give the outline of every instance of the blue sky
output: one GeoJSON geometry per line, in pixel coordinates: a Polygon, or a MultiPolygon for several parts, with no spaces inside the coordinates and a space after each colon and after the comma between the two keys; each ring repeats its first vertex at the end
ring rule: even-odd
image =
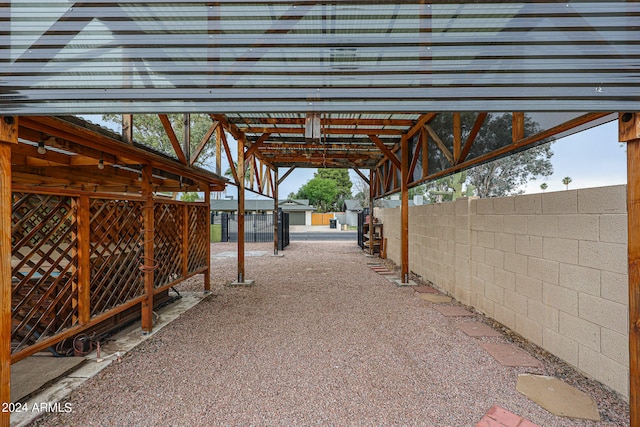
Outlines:
{"type": "MultiPolygon", "coordinates": [[[[541,192],[540,184],[546,182],[548,186],[547,192],[566,190],[561,180],[568,175],[573,179],[568,189],[574,189],[623,184],[626,184],[626,154],[625,147],[618,142],[618,125],[617,120],[558,140],[551,146],[554,154],[551,160],[554,167],[554,174],[548,177],[529,182],[524,191],[528,194],[541,192]]],[[[283,182],[279,188],[280,198],[284,198],[290,193],[295,192],[309,180],[313,178],[315,169],[296,169],[283,182]]],[[[84,116],[95,123],[106,125],[99,116],[84,116]]],[[[352,183],[359,179],[355,172],[350,171],[352,183]]],[[[279,172],[281,176],[288,170],[282,167],[279,172]]],[[[247,198],[253,198],[258,196],[248,192],[247,198]]],[[[228,194],[236,195],[235,189],[230,189],[228,194]]],[[[223,165],[224,171],[229,165],[223,165]]],[[[369,175],[367,170],[364,175],[369,175]]]]}

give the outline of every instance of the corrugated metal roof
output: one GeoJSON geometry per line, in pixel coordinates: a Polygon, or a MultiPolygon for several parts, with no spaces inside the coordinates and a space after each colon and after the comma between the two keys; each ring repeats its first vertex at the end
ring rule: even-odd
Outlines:
{"type": "Polygon", "coordinates": [[[125,112],[287,112],[368,113],[448,111],[635,111],[640,93],[639,31],[640,2],[618,1],[530,2],[438,1],[427,3],[418,0],[298,1],[223,0],[218,2],[148,0],[132,3],[110,0],[80,2],[24,0],[0,3],[0,107],[5,113],[38,114],[125,112]]]}

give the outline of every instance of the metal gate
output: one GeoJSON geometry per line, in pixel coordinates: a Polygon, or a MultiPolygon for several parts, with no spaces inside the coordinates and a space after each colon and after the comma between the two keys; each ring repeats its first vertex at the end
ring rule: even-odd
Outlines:
{"type": "MultiPolygon", "coordinates": [[[[263,214],[245,213],[245,242],[273,242],[273,214],[263,214]]],[[[221,242],[238,242],[238,222],[235,214],[222,213],[221,216],[221,242]]],[[[278,245],[279,251],[289,245],[289,214],[279,210],[278,219],[278,228],[279,232],[278,245]]]]}

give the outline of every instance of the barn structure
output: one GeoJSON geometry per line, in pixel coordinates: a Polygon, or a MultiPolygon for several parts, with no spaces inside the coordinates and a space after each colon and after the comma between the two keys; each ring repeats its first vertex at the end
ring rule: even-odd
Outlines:
{"type": "MultiPolygon", "coordinates": [[[[403,281],[408,281],[409,237],[408,188],[617,118],[620,141],[627,143],[630,389],[631,425],[640,425],[640,128],[639,2],[633,1],[533,1],[317,0],[123,1],[0,2],[0,257],[0,397],[9,402],[10,364],[134,307],[140,307],[143,329],[150,330],[154,297],[187,276],[205,274],[205,290],[210,276],[207,236],[208,194],[227,185],[219,173],[222,150],[232,158],[227,133],[237,141],[237,167],[231,166],[234,184],[239,188],[239,219],[243,220],[245,188],[278,199],[278,184],[298,167],[353,168],[369,183],[372,199],[401,192],[400,261],[403,281]],[[132,138],[136,114],[157,114],[174,149],[170,156],[137,145],[132,138]],[[191,142],[188,126],[177,136],[169,113],[204,114],[212,121],[204,139],[191,142]],[[123,133],[116,135],[71,115],[122,113],[123,133]],[[201,191],[207,195],[204,203],[182,203],[160,198],[161,191],[201,191]],[[216,174],[193,166],[201,151],[216,140],[216,174]],[[499,131],[487,124],[499,121],[499,131]]],[[[245,281],[243,250],[239,244],[238,282],[245,281]]],[[[1,413],[2,426],[9,426],[9,414],[1,413]]]]}

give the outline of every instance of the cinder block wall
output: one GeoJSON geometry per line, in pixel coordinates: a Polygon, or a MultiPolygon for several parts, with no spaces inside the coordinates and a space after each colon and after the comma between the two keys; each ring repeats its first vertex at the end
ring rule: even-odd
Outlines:
{"type": "MultiPolygon", "coordinates": [[[[410,269],[462,303],[472,306],[628,398],[629,370],[626,186],[607,187],[488,199],[460,199],[455,202],[411,207],[409,213],[409,251],[410,269]]],[[[400,263],[400,209],[376,209],[376,215],[384,225],[388,258],[400,263]]]]}

